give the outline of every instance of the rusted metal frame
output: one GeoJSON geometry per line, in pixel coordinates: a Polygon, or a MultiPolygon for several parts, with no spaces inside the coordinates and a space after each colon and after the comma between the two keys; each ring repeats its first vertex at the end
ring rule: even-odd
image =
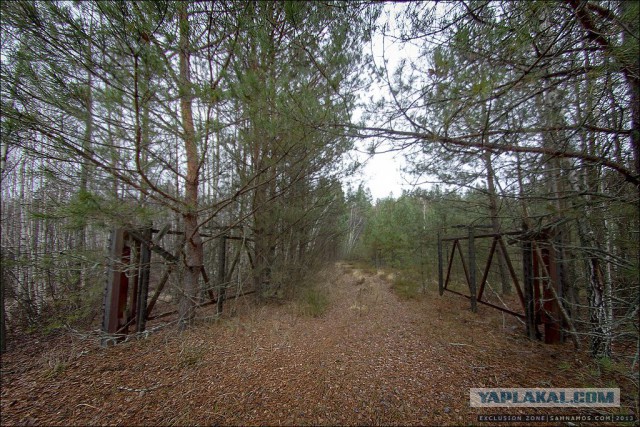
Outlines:
{"type": "Polygon", "coordinates": [[[251,256],[251,251],[249,247],[245,244],[242,244],[245,246],[246,250],[247,257],[249,262],[249,265],[252,271],[255,267],[255,264],[253,258],[252,254],[251,256]]]}
{"type": "MultiPolygon", "coordinates": [[[[516,273],[512,263],[502,236],[507,235],[519,235],[523,233],[517,231],[511,231],[513,232],[493,233],[485,233],[487,234],[474,235],[474,239],[492,237],[494,238],[494,246],[496,239],[504,256],[505,261],[511,277],[513,281],[522,306],[525,310],[525,298],[516,273]]],[[[443,289],[447,289],[448,282],[452,265],[453,251],[460,240],[468,240],[470,236],[457,236],[459,237],[443,238],[439,239],[439,242],[450,241],[454,241],[454,249],[452,249],[452,255],[449,261],[447,276],[443,289]]],[[[458,247],[468,284],[470,283],[469,276],[460,247],[458,247]]],[[[487,278],[483,277],[481,284],[481,290],[478,294],[478,300],[482,297],[487,278]]],[[[495,249],[492,245],[492,256],[495,249]]],[[[490,264],[487,264],[486,269],[490,268],[490,264]]]]}
{"type": "MultiPolygon", "coordinates": [[[[468,240],[469,236],[467,234],[466,236],[462,236],[448,237],[441,239],[444,241],[466,240],[468,240]]],[[[495,237],[498,235],[495,233],[491,233],[487,234],[479,234],[474,236],[474,238],[480,238],[495,237]]]]}
{"type": "MultiPolygon", "coordinates": [[[[131,230],[117,229],[112,232],[110,249],[111,255],[111,263],[104,296],[103,313],[103,331],[110,334],[127,334],[129,326],[136,322],[136,331],[141,332],[146,328],[146,320],[157,318],[150,315],[174,267],[175,263],[179,261],[178,254],[173,255],[160,246],[159,242],[165,234],[184,234],[184,232],[173,232],[166,226],[159,230],[149,228],[142,230],[131,230]],[[153,295],[151,301],[147,304],[150,269],[151,251],[155,252],[171,262],[153,295]],[[136,260],[132,261],[131,246],[127,244],[127,240],[132,241],[135,246],[136,260]],[[128,277],[126,270],[135,267],[135,271],[132,277],[128,277]],[[152,234],[158,230],[158,236],[154,240],[152,234]]],[[[214,298],[212,294],[210,303],[221,303],[221,298],[214,298]]],[[[227,298],[229,299],[255,292],[250,291],[227,298]]],[[[209,282],[207,275],[203,268],[202,272],[205,282],[209,282]]],[[[225,268],[220,275],[226,278],[225,268]]],[[[103,345],[109,342],[105,337],[103,345]]],[[[239,257],[234,260],[234,268],[236,262],[239,257]]]]}
{"type": "MultiPolygon", "coordinates": [[[[566,314],[562,312],[561,302],[555,287],[560,286],[560,282],[557,264],[558,260],[555,249],[549,241],[550,234],[536,235],[523,244],[523,260],[525,268],[527,331],[529,337],[542,338],[537,329],[538,324],[544,324],[544,343],[551,344],[561,342],[563,338],[562,333],[563,321],[567,322],[566,314]]],[[[572,337],[576,346],[576,339],[572,337]]]]}
{"type": "Polygon", "coordinates": [[[525,320],[527,336],[531,339],[539,338],[536,326],[535,310],[534,287],[533,257],[532,242],[530,241],[524,241],[522,246],[523,248],[523,268],[524,280],[525,320]]]}
{"type": "Polygon", "coordinates": [[[543,277],[538,275],[542,296],[539,306],[541,321],[544,325],[544,337],[545,343],[550,344],[558,343],[562,341],[562,323],[558,295],[552,288],[559,285],[559,280],[557,274],[555,252],[550,242],[548,240],[542,245],[535,243],[537,258],[538,256],[542,271],[547,275],[543,277]]]}
{"type": "MultiPolygon", "coordinates": [[[[156,303],[156,302],[164,288],[176,264],[173,262],[168,264],[167,268],[150,301],[147,306],[146,311],[147,317],[146,321],[152,319],[149,317],[156,303]]],[[[172,255],[173,258],[178,259],[181,248],[184,243],[184,237],[179,242],[175,255],[172,255]]]]}
{"type": "MultiPolygon", "coordinates": [[[[570,315],[565,299],[565,292],[568,288],[565,263],[564,234],[562,230],[558,230],[553,239],[553,247],[556,259],[556,264],[558,279],[558,285],[557,287],[561,301],[558,301],[560,310],[564,309],[568,316],[570,315]]],[[[563,334],[562,338],[564,342],[566,335],[564,329],[568,328],[569,326],[564,316],[562,325],[563,329],[563,334]]]]}
{"type": "Polygon", "coordinates": [[[476,264],[475,241],[475,232],[474,227],[468,227],[468,244],[469,266],[468,283],[470,294],[471,309],[473,313],[477,312],[477,304],[476,281],[476,264]]]}
{"type": "MultiPolygon", "coordinates": [[[[155,316],[149,317],[148,316],[148,320],[153,320],[163,318],[178,313],[178,310],[172,310],[172,311],[159,314],[155,316]]],[[[251,290],[246,292],[239,294],[227,296],[225,300],[228,300],[248,295],[252,294],[256,292],[255,290],[251,290]]],[[[204,302],[196,305],[196,308],[199,308],[215,304],[217,303],[217,298],[216,300],[204,302]]]]}
{"type": "MultiPolygon", "coordinates": [[[[478,234],[474,235],[474,238],[481,238],[496,237],[508,235],[518,235],[522,233],[518,231],[512,231],[510,232],[494,233],[490,233],[478,234]]],[[[442,238],[442,242],[443,241],[465,240],[468,239],[468,236],[458,236],[456,237],[450,237],[442,238]]]]}
{"type": "Polygon", "coordinates": [[[219,316],[222,313],[224,300],[225,300],[226,288],[226,253],[227,239],[224,235],[220,237],[218,257],[218,278],[217,276],[218,286],[217,313],[219,316]]]}
{"type": "MultiPolygon", "coordinates": [[[[493,304],[485,301],[478,300],[477,302],[491,307],[504,312],[523,319],[525,318],[525,315],[513,311],[493,304]]],[[[464,297],[468,299],[472,298],[468,295],[449,289],[444,289],[444,290],[464,297]]]]}
{"type": "Polygon", "coordinates": [[[498,237],[494,237],[492,241],[492,245],[490,250],[486,264],[482,278],[478,294],[477,301],[481,301],[487,280],[491,265],[494,253],[497,245],[497,241],[498,237]]]}
{"type": "Polygon", "coordinates": [[[525,301],[523,291],[521,287],[516,273],[503,238],[501,236],[497,239],[500,246],[500,250],[502,251],[503,257],[509,271],[514,284],[522,306],[524,311],[525,307],[525,301]]]}
{"type": "Polygon", "coordinates": [[[210,282],[210,279],[207,272],[206,271],[206,270],[203,265],[201,268],[201,274],[206,285],[207,283],[207,286],[210,282]]]}
{"type": "Polygon", "coordinates": [[[438,256],[438,283],[439,295],[442,296],[444,291],[443,272],[443,251],[441,234],[439,230],[437,236],[438,240],[437,244],[438,256]]]}
{"type": "Polygon", "coordinates": [[[128,328],[135,323],[136,319],[136,317],[131,317],[117,330],[116,334],[118,335],[122,335],[123,336],[128,334],[128,328]]]}
{"type": "MultiPolygon", "coordinates": [[[[557,304],[558,310],[562,318],[569,330],[575,349],[580,349],[580,341],[576,330],[571,319],[566,311],[562,305],[558,295],[557,294],[555,287],[551,286],[549,289],[551,293],[557,304]]],[[[541,252],[539,247],[536,247],[535,250],[538,255],[541,256],[541,252]]],[[[543,271],[546,270],[546,266],[543,263],[543,271]]],[[[549,276],[549,270],[544,272],[549,276]]]]}
{"type": "Polygon", "coordinates": [[[448,261],[447,275],[444,284],[443,289],[447,289],[450,277],[451,270],[452,268],[453,260],[455,253],[455,248],[457,244],[457,241],[454,241],[451,252],[451,254],[448,261]]]}
{"type": "MultiPolygon", "coordinates": [[[[242,226],[219,226],[215,227],[209,226],[205,228],[205,231],[198,233],[203,237],[214,237],[214,235],[208,234],[207,235],[206,230],[210,231],[221,230],[235,230],[242,229],[242,226]]],[[[170,224],[168,224],[160,230],[156,229],[151,230],[155,233],[157,232],[162,234],[162,235],[166,234],[173,235],[184,235],[184,231],[172,230],[170,228],[170,224]]]]}
{"type": "Polygon", "coordinates": [[[229,240],[236,240],[245,241],[254,242],[254,239],[248,237],[240,236],[232,236],[230,235],[226,237],[229,240]]]}
{"type": "Polygon", "coordinates": [[[562,295],[562,291],[560,279],[558,273],[557,255],[552,243],[550,242],[547,250],[548,262],[546,263],[549,273],[549,277],[550,281],[547,285],[548,295],[545,295],[545,301],[549,295],[550,299],[545,308],[551,320],[548,325],[548,334],[545,330],[545,339],[552,343],[559,343],[563,341],[562,330],[562,319],[560,311],[560,306],[561,302],[559,299],[562,295]],[[550,287],[555,287],[556,293],[554,294],[550,287]],[[557,294],[558,299],[555,298],[557,294]]]}
{"type": "Polygon", "coordinates": [[[539,266],[540,270],[538,272],[537,278],[539,282],[541,292],[540,299],[540,309],[539,307],[542,322],[545,326],[545,336],[546,332],[549,312],[548,309],[549,292],[548,288],[551,283],[551,273],[549,269],[549,256],[547,244],[539,244],[543,242],[535,242],[535,246],[539,249],[538,255],[539,261],[539,266]]]}
{"type": "MultiPolygon", "coordinates": [[[[181,231],[171,230],[170,229],[164,232],[164,233],[168,235],[184,235],[184,231],[181,231]]],[[[198,234],[202,237],[212,237],[211,235],[204,233],[203,234],[202,232],[198,234]]],[[[158,230],[154,229],[153,231],[156,232],[161,231],[163,230],[158,230]]]]}
{"type": "Polygon", "coordinates": [[[115,332],[119,334],[123,327],[127,324],[128,320],[126,317],[126,310],[129,285],[129,278],[126,270],[129,268],[131,260],[131,249],[128,243],[127,234],[125,231],[124,243],[121,254],[121,258],[120,271],[119,270],[120,277],[118,285],[119,289],[118,293],[119,297],[117,303],[117,310],[118,328],[115,332]]]}
{"type": "Polygon", "coordinates": [[[180,260],[176,254],[175,256],[163,248],[158,244],[150,239],[146,239],[146,237],[135,231],[128,231],[129,235],[138,241],[147,243],[150,249],[160,255],[164,258],[172,262],[176,263],[180,260]]]}
{"type": "MultiPolygon", "coordinates": [[[[122,229],[112,230],[110,256],[111,262],[106,285],[104,303],[103,332],[112,335],[123,335],[128,333],[128,328],[135,322],[140,319],[139,305],[144,301],[144,295],[139,294],[141,289],[148,280],[148,276],[144,278],[144,270],[140,268],[143,263],[141,259],[143,244],[133,237],[130,231],[122,229]],[[133,270],[133,274],[128,274],[126,270],[133,270]]],[[[106,345],[112,342],[113,338],[104,338],[101,345],[106,345]]]]}
{"type": "MultiPolygon", "coordinates": [[[[473,227],[477,229],[481,228],[488,229],[492,229],[494,228],[493,225],[489,224],[474,224],[473,227]]],[[[451,226],[453,228],[464,228],[466,229],[470,226],[467,224],[460,224],[451,226]]]]}
{"type": "MultiPolygon", "coordinates": [[[[450,277],[450,273],[451,271],[456,249],[457,248],[465,274],[467,285],[470,286],[470,279],[469,274],[461,248],[458,240],[455,240],[453,245],[449,259],[449,266],[448,264],[447,274],[443,290],[448,290],[448,285],[450,277]]],[[[473,309],[473,303],[475,297],[472,301],[472,311],[473,309]]]]}
{"type": "MultiPolygon", "coordinates": [[[[120,299],[121,267],[123,261],[122,256],[124,245],[125,230],[121,229],[115,229],[111,232],[110,241],[110,254],[108,272],[105,288],[103,304],[103,318],[102,331],[109,334],[115,334],[119,327],[119,308],[118,303],[120,299]]],[[[108,344],[109,340],[104,337],[101,342],[103,346],[108,344]]]]}
{"type": "Polygon", "coordinates": [[[119,319],[123,319],[121,324],[120,321],[118,329],[115,333],[123,336],[129,334],[129,327],[137,322],[138,316],[140,270],[141,242],[133,237],[128,229],[124,233],[125,238],[122,252],[123,268],[121,272],[120,289],[120,297],[118,304],[119,319]],[[127,274],[127,270],[134,272],[127,274]]]}
{"type": "MultiPolygon", "coordinates": [[[[146,318],[147,314],[146,310],[147,304],[150,274],[151,250],[147,242],[141,242],[140,271],[138,289],[137,323],[136,328],[137,332],[143,332],[146,327],[146,318]]],[[[152,229],[148,228],[144,231],[146,239],[151,240],[152,236],[152,229]]]]}
{"type": "Polygon", "coordinates": [[[210,279],[206,270],[205,266],[204,265],[200,267],[200,272],[205,283],[205,287],[207,291],[207,295],[209,296],[209,300],[213,300],[215,297],[212,289],[209,287],[210,283],[210,279]]]}
{"type": "MultiPolygon", "coordinates": [[[[562,339],[562,320],[567,321],[559,295],[562,291],[554,288],[561,285],[558,259],[562,259],[562,253],[556,254],[553,245],[547,243],[545,248],[540,247],[537,237],[524,239],[523,248],[524,292],[521,286],[507,250],[503,235],[523,235],[519,232],[512,232],[475,235],[470,226],[468,236],[445,238],[438,237],[439,289],[441,296],[445,290],[455,294],[463,296],[471,300],[473,311],[474,303],[478,302],[518,317],[524,319],[527,327],[527,335],[532,338],[538,334],[536,324],[545,320],[545,342],[549,343],[558,342],[562,339]],[[482,300],[490,267],[498,244],[499,244],[525,314],[524,315],[482,300]],[[476,296],[474,290],[474,271],[470,271],[467,267],[459,240],[469,240],[469,258],[471,263],[475,255],[474,238],[493,237],[493,241],[483,275],[480,290],[476,296]],[[460,257],[471,295],[466,295],[448,288],[456,246],[460,257]],[[452,241],[453,245],[448,262],[446,279],[442,284],[442,264],[443,258],[442,245],[443,241],[452,241]],[[543,309],[548,319],[540,319],[543,309]],[[544,307],[541,303],[541,297],[544,297],[544,307]],[[539,272],[545,272],[546,276],[542,277],[539,272]]],[[[545,234],[547,242],[549,236],[545,234]]]]}
{"type": "Polygon", "coordinates": [[[151,299],[148,303],[146,309],[147,320],[150,320],[150,315],[163,289],[166,284],[175,265],[176,264],[169,264],[151,299]]]}
{"type": "Polygon", "coordinates": [[[154,243],[159,244],[160,240],[170,231],[171,224],[169,223],[168,223],[160,229],[159,230],[151,229],[151,234],[157,233],[156,234],[156,235],[153,239],[154,243]]]}
{"type": "Polygon", "coordinates": [[[538,252],[537,246],[535,240],[532,240],[531,244],[532,250],[532,276],[534,296],[534,302],[535,324],[537,325],[542,324],[540,303],[541,299],[540,284],[540,266],[541,258],[538,252]]]}
{"type": "Polygon", "coordinates": [[[467,286],[469,286],[470,282],[469,270],[468,270],[464,256],[460,245],[458,240],[458,242],[456,242],[458,251],[467,282],[467,286]]]}
{"type": "Polygon", "coordinates": [[[241,245],[236,252],[233,260],[226,274],[224,281],[226,283],[230,282],[233,273],[240,259],[242,253],[242,249],[246,246],[245,245],[241,245]]]}
{"type": "MultiPolygon", "coordinates": [[[[472,238],[490,237],[494,238],[489,256],[481,284],[481,288],[475,301],[515,316],[526,320],[527,309],[524,301],[524,297],[512,263],[505,246],[502,235],[512,235],[521,234],[518,232],[509,232],[507,233],[495,233],[479,235],[472,235],[464,237],[454,238],[438,238],[439,262],[439,287],[441,295],[446,291],[463,296],[473,301],[472,296],[448,289],[451,271],[456,248],[457,247],[468,284],[471,290],[471,282],[469,274],[459,241],[472,238]],[[498,243],[504,255],[504,257],[522,304],[525,313],[524,315],[482,300],[483,293],[491,263],[493,257],[498,243]],[[454,241],[453,246],[451,250],[451,254],[448,261],[447,274],[443,285],[441,285],[442,277],[442,272],[440,268],[443,258],[442,241],[454,241]]],[[[471,254],[473,246],[469,248],[471,254]]]]}
{"type": "Polygon", "coordinates": [[[452,248],[448,266],[447,275],[444,286],[444,289],[447,289],[450,278],[450,273],[451,271],[456,248],[457,248],[465,274],[467,285],[469,285],[470,281],[469,274],[461,247],[458,240],[455,240],[452,248]]]}
{"type": "Polygon", "coordinates": [[[141,241],[133,239],[132,251],[130,265],[132,272],[129,276],[129,282],[127,300],[127,307],[125,312],[127,315],[125,320],[126,326],[121,327],[121,332],[127,334],[129,326],[135,322],[137,318],[137,314],[139,290],[141,251],[141,241]]]}

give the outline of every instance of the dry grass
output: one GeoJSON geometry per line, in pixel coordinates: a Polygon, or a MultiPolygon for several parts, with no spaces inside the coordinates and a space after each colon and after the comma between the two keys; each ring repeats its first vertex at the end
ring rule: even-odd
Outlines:
{"type": "MultiPolygon", "coordinates": [[[[235,317],[224,316],[217,322],[204,323],[180,336],[169,328],[144,340],[131,342],[104,350],[88,342],[74,345],[73,357],[57,356],[47,360],[44,352],[14,351],[3,357],[1,408],[3,425],[27,424],[80,425],[120,424],[125,425],[453,425],[477,424],[477,414],[504,413],[504,410],[481,410],[468,407],[469,387],[579,387],[585,379],[600,385],[618,369],[615,364],[601,364],[598,378],[590,376],[588,359],[572,351],[571,345],[547,346],[526,340],[519,329],[512,329],[497,311],[481,307],[477,315],[470,312],[465,299],[428,290],[419,300],[399,298],[385,275],[372,274],[340,264],[317,283],[328,299],[323,316],[315,317],[299,312],[296,301],[282,305],[256,306],[248,302],[238,303],[235,317]],[[53,375],[41,375],[49,360],[66,364],[53,375]]],[[[630,386],[622,383],[624,412],[629,413],[633,395],[630,386]]],[[[519,410],[508,413],[536,412],[519,410]]]]}

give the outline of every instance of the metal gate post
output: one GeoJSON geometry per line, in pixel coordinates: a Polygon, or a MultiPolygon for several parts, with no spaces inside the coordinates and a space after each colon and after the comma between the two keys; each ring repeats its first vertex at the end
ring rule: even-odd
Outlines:
{"type": "Polygon", "coordinates": [[[127,284],[127,295],[125,305],[125,317],[123,325],[120,332],[127,334],[129,333],[129,328],[137,317],[140,272],[141,248],[141,242],[136,239],[131,239],[130,246],[130,266],[127,284]]]}
{"type": "Polygon", "coordinates": [[[560,310],[559,306],[560,302],[555,298],[554,293],[551,288],[555,288],[557,296],[561,295],[560,283],[555,254],[555,250],[550,240],[547,240],[542,250],[543,256],[543,262],[549,275],[543,282],[543,297],[544,301],[543,306],[543,318],[545,329],[545,343],[550,344],[554,344],[562,342],[562,323],[560,310]]]}
{"type": "MultiPolygon", "coordinates": [[[[116,229],[112,231],[110,238],[110,250],[108,271],[103,304],[103,315],[102,332],[108,334],[113,334],[117,333],[120,327],[120,306],[122,286],[122,276],[127,274],[123,272],[122,264],[124,260],[125,233],[124,229],[116,229]]],[[[100,345],[105,346],[113,341],[109,338],[103,338],[100,345]]]]}
{"type": "Polygon", "coordinates": [[[527,336],[531,339],[536,339],[535,308],[534,304],[533,275],[532,245],[530,241],[524,241],[522,245],[523,249],[523,264],[525,313],[526,321],[526,330],[527,336]]]}
{"type": "Polygon", "coordinates": [[[226,247],[227,235],[220,236],[220,243],[218,257],[218,272],[217,276],[218,288],[217,311],[217,315],[221,314],[223,309],[223,305],[225,297],[226,291],[226,285],[225,281],[226,275],[226,247]]]}
{"type": "Polygon", "coordinates": [[[438,252],[438,279],[439,291],[439,295],[442,296],[444,292],[443,271],[443,249],[442,245],[441,234],[439,230],[437,236],[438,240],[438,244],[437,248],[438,252]]]}
{"type": "Polygon", "coordinates": [[[152,226],[143,230],[143,235],[146,240],[141,242],[140,248],[141,252],[140,257],[140,268],[137,303],[136,332],[143,332],[146,328],[147,307],[148,291],[150,275],[151,250],[148,242],[152,240],[152,226]]]}
{"type": "Polygon", "coordinates": [[[469,225],[468,232],[469,272],[469,287],[470,291],[471,309],[473,313],[477,312],[477,306],[476,275],[476,261],[475,244],[474,240],[475,238],[474,227],[469,225]]]}

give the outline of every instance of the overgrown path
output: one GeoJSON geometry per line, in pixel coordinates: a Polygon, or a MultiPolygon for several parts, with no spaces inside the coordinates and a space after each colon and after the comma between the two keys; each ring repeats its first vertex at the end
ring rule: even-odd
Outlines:
{"type": "Polygon", "coordinates": [[[584,386],[569,375],[573,365],[582,363],[571,353],[569,346],[550,347],[528,342],[495,311],[482,309],[477,316],[468,311],[466,300],[452,296],[439,297],[433,290],[418,300],[400,300],[392,291],[388,276],[367,274],[340,263],[326,274],[319,287],[329,293],[328,309],[318,318],[300,315],[299,304],[271,305],[257,309],[238,305],[238,313],[219,322],[203,323],[184,335],[163,332],[106,350],[82,340],[68,338],[47,351],[29,356],[19,352],[9,353],[3,361],[2,424],[51,424],[198,425],[403,424],[438,425],[477,423],[478,410],[468,407],[469,387],[519,387],[584,386]]]}

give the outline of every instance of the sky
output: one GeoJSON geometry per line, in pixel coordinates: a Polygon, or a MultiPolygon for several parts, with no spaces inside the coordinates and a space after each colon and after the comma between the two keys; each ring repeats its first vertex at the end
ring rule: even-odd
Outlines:
{"type": "Polygon", "coordinates": [[[403,179],[400,170],[404,162],[402,161],[401,154],[394,153],[375,154],[367,163],[364,170],[363,182],[370,190],[374,200],[390,196],[399,197],[402,193],[402,189],[411,189],[411,186],[407,185],[403,179]]]}
{"type": "MultiPolygon", "coordinates": [[[[355,155],[360,162],[364,162],[363,170],[357,178],[351,180],[352,187],[357,188],[359,181],[369,188],[374,201],[381,198],[385,198],[391,195],[396,198],[400,196],[403,190],[410,190],[414,187],[407,182],[412,179],[401,172],[405,164],[403,154],[399,152],[376,154],[372,157],[361,152],[355,155]]],[[[383,42],[381,34],[376,34],[373,38],[372,43],[366,47],[372,53],[377,65],[381,65],[383,58],[387,60],[389,72],[395,69],[403,57],[414,57],[418,55],[416,46],[390,47],[390,42],[388,38],[383,42]]],[[[401,9],[403,5],[393,4],[387,4],[384,11],[379,19],[388,23],[387,31],[394,32],[397,28],[393,15],[401,9]]],[[[356,146],[362,151],[366,151],[366,143],[356,141],[356,146]]],[[[355,112],[354,120],[360,117],[360,112],[355,112]]],[[[380,90],[385,91],[386,86],[382,86],[380,90]]]]}

